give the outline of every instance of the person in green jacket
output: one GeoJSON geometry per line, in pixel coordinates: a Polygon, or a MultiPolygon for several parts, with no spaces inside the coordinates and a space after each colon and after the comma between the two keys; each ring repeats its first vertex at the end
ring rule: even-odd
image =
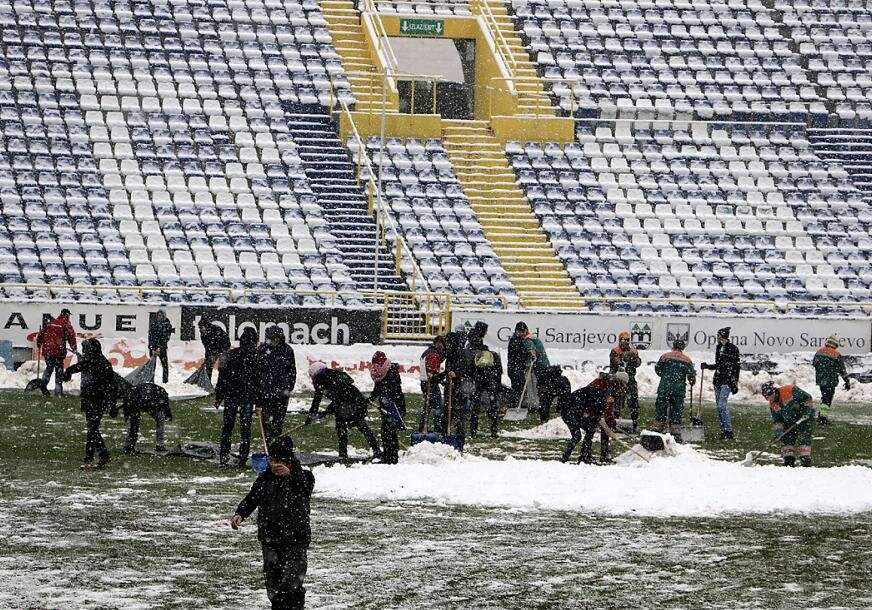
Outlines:
{"type": "Polygon", "coordinates": [[[828,338],[824,346],[817,351],[812,361],[816,376],[816,383],[819,387],[822,395],[820,412],[818,416],[818,423],[825,425],[829,424],[828,418],[835,391],[841,376],[846,390],[850,388],[849,381],[843,357],[838,349],[838,338],[834,335],[828,338]]]}
{"type": "Polygon", "coordinates": [[[795,466],[797,444],[802,467],[812,466],[811,447],[815,418],[815,411],[811,395],[792,384],[776,387],[773,382],[765,382],[761,388],[762,395],[768,400],[773,424],[773,438],[782,440],[781,455],[785,466],[795,466]]]}
{"type": "Polygon", "coordinates": [[[655,372],[660,376],[655,405],[655,420],[652,425],[653,429],[659,432],[665,432],[667,427],[677,442],[681,442],[681,426],[686,388],[686,383],[695,384],[695,368],[693,362],[682,350],[687,346],[683,340],[676,340],[673,344],[673,350],[663,354],[655,366],[655,372]]]}

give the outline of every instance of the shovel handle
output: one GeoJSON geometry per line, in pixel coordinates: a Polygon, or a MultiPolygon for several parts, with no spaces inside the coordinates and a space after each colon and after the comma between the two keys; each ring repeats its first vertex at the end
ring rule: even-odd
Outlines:
{"type": "MultiPolygon", "coordinates": [[[[785,436],[801,424],[808,420],[810,416],[804,416],[801,418],[776,438],[771,441],[766,447],[770,447],[781,440],[785,436]]],[[[754,464],[757,460],[762,455],[763,451],[761,450],[756,452],[756,454],[752,460],[750,464],[754,464]]]]}
{"type": "Polygon", "coordinates": [[[529,383],[532,374],[533,362],[531,362],[528,367],[525,374],[525,382],[517,404],[515,409],[520,409],[526,393],[529,383]]]}
{"type": "Polygon", "coordinates": [[[600,418],[599,425],[609,438],[624,446],[634,454],[642,459],[646,462],[650,462],[650,459],[647,458],[617,436],[606,423],[604,418],[600,418]]]}

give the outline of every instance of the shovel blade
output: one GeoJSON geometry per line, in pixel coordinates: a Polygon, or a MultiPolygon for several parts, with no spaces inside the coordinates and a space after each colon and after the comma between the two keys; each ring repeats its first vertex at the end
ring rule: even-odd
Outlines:
{"type": "Polygon", "coordinates": [[[528,413],[527,409],[521,408],[510,408],[506,410],[506,413],[503,419],[510,421],[521,421],[527,418],[528,413]]]}
{"type": "Polygon", "coordinates": [[[432,432],[425,433],[421,432],[415,432],[410,435],[410,444],[415,445],[423,442],[440,443],[442,438],[439,434],[432,432]]]}
{"type": "Polygon", "coordinates": [[[693,425],[692,426],[683,430],[682,435],[682,440],[687,443],[692,443],[696,444],[704,442],[705,437],[704,432],[704,427],[693,425]]]}

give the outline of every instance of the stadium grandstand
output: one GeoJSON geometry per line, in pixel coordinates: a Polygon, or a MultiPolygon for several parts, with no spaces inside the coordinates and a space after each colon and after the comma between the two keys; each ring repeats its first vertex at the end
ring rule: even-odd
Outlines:
{"type": "Polygon", "coordinates": [[[872,291],[872,4],[859,0],[442,0],[12,0],[0,7],[0,298],[16,301],[384,308],[386,336],[428,335],[445,325],[451,308],[593,311],[869,316],[872,291]]]}

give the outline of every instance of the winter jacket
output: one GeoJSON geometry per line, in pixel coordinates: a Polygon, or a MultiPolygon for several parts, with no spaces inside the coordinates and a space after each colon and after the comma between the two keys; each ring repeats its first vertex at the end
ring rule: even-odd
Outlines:
{"type": "Polygon", "coordinates": [[[224,360],[223,366],[219,369],[219,374],[215,390],[216,401],[232,400],[247,404],[253,404],[259,396],[260,382],[259,362],[257,351],[254,347],[239,347],[229,351],[224,360]]]}
{"type": "Polygon", "coordinates": [[[392,364],[387,374],[381,379],[375,382],[373,390],[370,396],[370,401],[376,401],[382,397],[390,399],[396,406],[401,416],[405,419],[406,411],[405,398],[402,389],[401,379],[399,373],[399,366],[396,364],[392,364]]]}
{"type": "Polygon", "coordinates": [[[441,369],[444,360],[444,356],[441,351],[434,346],[429,346],[423,353],[421,357],[419,378],[423,382],[431,381],[435,383],[439,382],[442,376],[441,369]]]}
{"type": "Polygon", "coordinates": [[[618,345],[612,348],[609,359],[609,373],[615,373],[623,369],[631,379],[629,380],[634,380],[637,369],[642,363],[637,350],[631,346],[625,350],[618,345]]]}
{"type": "Polygon", "coordinates": [[[486,346],[484,350],[477,352],[474,364],[475,368],[473,374],[473,378],[477,385],[477,392],[487,391],[494,393],[500,389],[503,372],[503,367],[500,355],[498,352],[488,350],[486,346]],[[491,354],[491,365],[485,365],[484,361],[483,354],[491,354]]]}
{"type": "Polygon", "coordinates": [[[524,343],[526,349],[530,352],[535,352],[534,363],[535,367],[540,370],[551,365],[548,358],[543,344],[539,338],[534,336],[529,336],[524,343]]]}
{"type": "Polygon", "coordinates": [[[526,372],[531,360],[531,356],[529,347],[525,345],[526,339],[519,338],[513,334],[508,345],[507,369],[509,376],[518,375],[524,375],[526,372]]]}
{"type": "Polygon", "coordinates": [[[465,349],[464,341],[460,334],[454,332],[450,332],[445,335],[445,373],[451,372],[455,373],[455,379],[454,384],[456,388],[459,380],[465,377],[471,377],[473,372],[472,367],[472,351],[465,349]]]}
{"type": "Polygon", "coordinates": [[[65,371],[65,380],[69,381],[74,374],[81,373],[80,394],[81,398],[106,404],[114,404],[117,397],[117,389],[114,372],[111,364],[102,353],[100,346],[96,339],[87,339],[83,344],[81,357],[65,371]]]}
{"type": "Polygon", "coordinates": [[[326,413],[333,413],[338,421],[347,422],[358,421],[366,417],[367,405],[366,400],[349,375],[343,371],[336,369],[325,369],[313,378],[314,397],[309,413],[310,417],[316,417],[322,399],[325,395],[331,402],[326,413]]]}
{"type": "Polygon", "coordinates": [[[76,337],[75,332],[67,315],[60,315],[46,324],[39,332],[36,340],[37,346],[41,347],[43,356],[55,358],[65,358],[67,353],[67,344],[74,353],[77,348],[76,337]]]}
{"type": "Polygon", "coordinates": [[[820,387],[834,387],[838,385],[839,376],[844,379],[848,377],[843,357],[837,348],[827,347],[822,347],[816,353],[812,361],[816,376],[816,384],[820,387]]]}
{"type": "Polygon", "coordinates": [[[228,335],[224,330],[214,323],[210,323],[206,329],[206,331],[201,333],[201,340],[204,347],[205,355],[207,359],[211,357],[216,358],[221,354],[230,349],[231,343],[228,335]]]}
{"type": "Polygon", "coordinates": [[[684,396],[686,392],[686,382],[695,383],[695,369],[691,359],[681,351],[673,350],[663,354],[655,366],[655,372],[661,377],[658,389],[658,395],[684,396]]]}
{"type": "Polygon", "coordinates": [[[175,332],[169,320],[165,318],[161,320],[154,318],[150,322],[148,334],[148,350],[157,350],[155,349],[165,350],[172,334],[175,332]]]}
{"type": "Polygon", "coordinates": [[[291,466],[291,474],[287,476],[276,476],[269,470],[258,476],[250,491],[237,507],[236,513],[246,519],[257,508],[258,539],[263,543],[278,546],[292,545],[309,547],[311,540],[310,511],[310,500],[314,485],[314,476],[311,471],[302,469],[298,462],[291,466]]]}
{"type": "Polygon", "coordinates": [[[481,351],[487,349],[483,340],[486,333],[487,333],[488,327],[484,322],[479,321],[475,325],[469,332],[467,338],[467,346],[474,351],[481,351]]]}
{"type": "Polygon", "coordinates": [[[713,378],[713,384],[715,388],[723,386],[737,387],[740,373],[740,354],[737,346],[730,342],[717,345],[715,353],[715,362],[713,365],[705,364],[701,368],[715,371],[713,378]]]}
{"type": "Polygon", "coordinates": [[[770,410],[773,422],[787,427],[791,426],[804,416],[814,418],[814,408],[811,396],[806,392],[791,384],[778,387],[776,395],[770,401],[770,410]]]}
{"type": "Polygon", "coordinates": [[[133,386],[125,382],[119,376],[115,382],[126,384],[120,392],[120,397],[123,401],[122,408],[125,419],[143,412],[155,416],[159,413],[163,413],[167,421],[172,419],[169,398],[167,391],[159,385],[148,382],[133,386]]]}
{"type": "Polygon", "coordinates": [[[269,343],[262,344],[258,349],[258,355],[260,374],[260,386],[261,398],[267,399],[286,398],[294,388],[296,380],[296,368],[295,355],[292,347],[284,342],[274,346],[269,343]]]}
{"type": "Polygon", "coordinates": [[[598,421],[604,417],[607,425],[614,428],[616,424],[613,406],[614,402],[620,397],[622,391],[618,382],[612,381],[605,377],[599,377],[586,386],[574,392],[562,400],[559,405],[561,417],[570,428],[576,428],[581,426],[583,419],[598,421]]]}

